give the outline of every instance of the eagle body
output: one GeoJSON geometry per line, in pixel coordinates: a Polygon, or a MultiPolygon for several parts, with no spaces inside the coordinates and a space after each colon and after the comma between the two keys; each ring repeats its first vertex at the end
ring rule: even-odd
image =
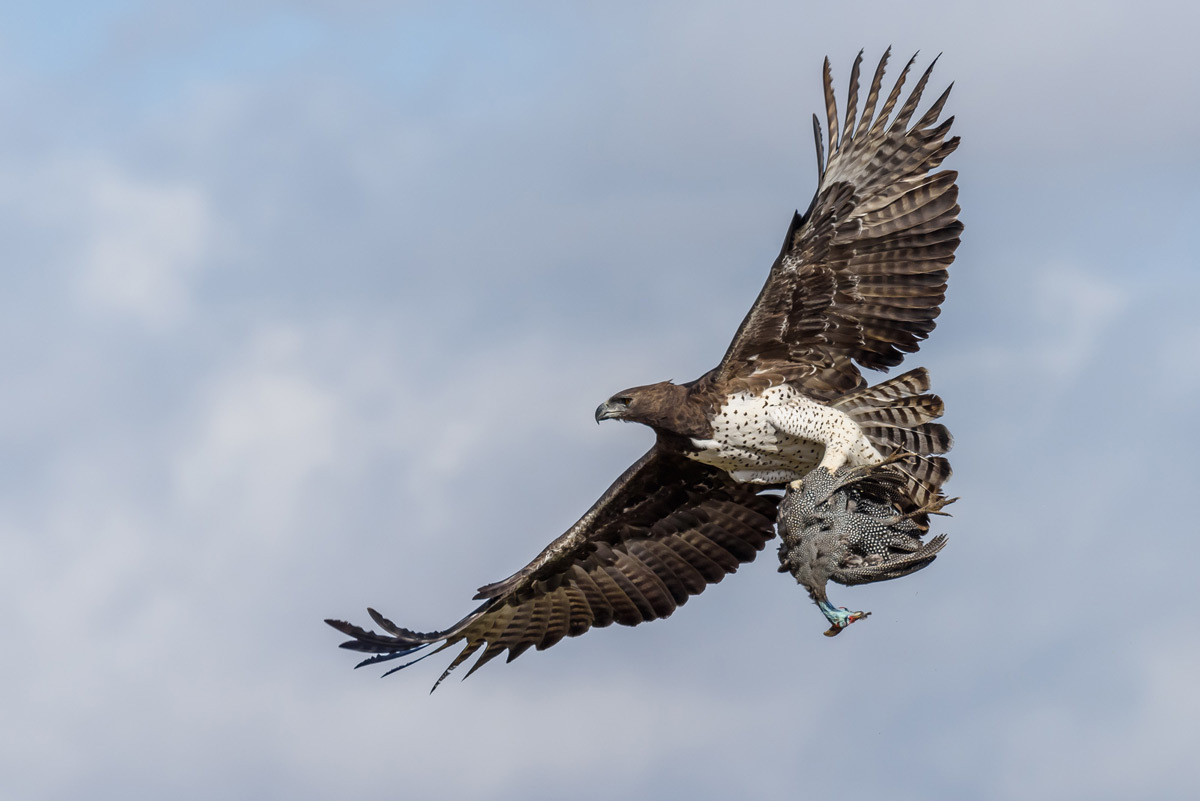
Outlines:
{"type": "MultiPolygon", "coordinates": [[[[949,88],[917,115],[932,63],[905,98],[903,89],[916,57],[905,65],[889,92],[882,84],[890,50],[880,61],[869,83],[860,84],[862,53],[852,65],[846,109],[839,114],[828,58],[823,71],[826,128],[813,116],[819,181],[807,211],[794,213],[765,283],[717,366],[693,383],[662,382],[619,392],[597,407],[595,418],[643,423],[657,434],[650,450],[630,466],[573,525],[516,574],[479,588],[479,607],[443,631],[419,632],[398,626],[374,610],[367,610],[383,634],[337,619],[326,622],[351,638],[343,647],[372,655],[362,665],[400,658],[432,645],[435,651],[463,644],[442,677],[477,653],[467,675],[503,653],[510,661],[530,648],[545,649],[565,638],[614,623],[633,625],[663,617],[753,559],[775,534],[779,495],[768,493],[810,473],[833,474],[886,462],[898,480],[889,507],[923,529],[927,512],[940,508],[942,484],[949,478],[950,433],[937,422],[944,408],[921,368],[871,386],[861,371],[891,369],[917,350],[936,324],[961,231],[955,171],[938,169],[960,141],[948,135],[953,118],[941,119],[949,88]]],[[[837,507],[849,532],[864,522],[837,507]]],[[[882,512],[871,523],[903,534],[882,512]]]]}
{"type": "Polygon", "coordinates": [[[757,391],[749,390],[730,393],[711,418],[711,436],[705,439],[691,438],[691,444],[696,450],[685,452],[688,457],[727,471],[735,481],[767,484],[798,479],[819,463],[826,448],[822,434],[835,428],[825,418],[845,415],[804,397],[796,388],[784,383],[757,391]],[[778,425],[785,420],[792,425],[778,425]]]}
{"type": "Polygon", "coordinates": [[[775,484],[799,479],[820,463],[832,472],[845,463],[855,466],[877,464],[883,460],[861,429],[845,412],[806,397],[798,388],[782,383],[759,392],[747,391],[731,393],[711,420],[712,436],[708,439],[691,439],[696,451],[688,454],[691,458],[727,471],[737,482],[775,484]]]}
{"type": "Polygon", "coordinates": [[[778,375],[752,375],[749,380],[735,379],[723,381],[710,373],[690,384],[677,386],[669,382],[625,389],[596,409],[596,420],[617,419],[645,424],[659,433],[659,446],[724,471],[741,484],[781,485],[801,478],[818,465],[833,473],[845,464],[854,467],[877,465],[896,449],[917,447],[922,454],[940,454],[949,449],[951,439],[944,427],[929,422],[941,415],[942,403],[936,395],[924,394],[929,387],[927,371],[920,368],[871,388],[841,395],[828,403],[808,396],[800,387],[778,375]],[[888,426],[871,426],[881,414],[887,416],[888,426]]]}
{"type": "Polygon", "coordinates": [[[685,393],[668,391],[662,384],[625,390],[599,407],[596,420],[615,419],[644,423],[657,431],[665,448],[676,447],[682,455],[725,471],[737,482],[768,485],[784,483],[801,478],[818,464],[833,472],[843,464],[858,466],[879,464],[884,458],[852,416],[830,405],[806,396],[800,389],[787,382],[727,389],[702,378],[685,393]],[[702,424],[680,427],[676,420],[702,420],[702,424]]]}

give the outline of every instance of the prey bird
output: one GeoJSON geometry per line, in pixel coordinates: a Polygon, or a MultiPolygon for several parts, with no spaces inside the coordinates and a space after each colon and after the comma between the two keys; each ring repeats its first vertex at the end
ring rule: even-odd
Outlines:
{"type": "Polygon", "coordinates": [[[940,510],[954,500],[940,497],[915,513],[901,511],[907,500],[904,488],[906,473],[889,469],[888,462],[899,464],[911,456],[897,453],[882,466],[841,467],[834,473],[815,468],[805,478],[790,483],[778,510],[780,572],[791,572],[831,624],[825,636],[835,636],[852,623],[871,614],[834,606],[827,597],[826,586],[829,580],[848,586],[900,578],[930,565],[947,542],[944,533],[925,542],[921,541],[928,527],[917,521],[932,513],[945,514],[940,510]]]}
{"type": "Polygon", "coordinates": [[[595,419],[643,423],[655,432],[655,444],[620,476],[586,513],[522,570],[477,592],[478,607],[448,629],[414,632],[369,609],[382,634],[337,619],[326,622],[352,638],[341,646],[373,655],[360,665],[403,658],[429,646],[463,645],[441,678],[478,652],[467,675],[504,652],[511,661],[529,648],[546,649],[566,637],[615,623],[633,625],[663,617],[756,556],[774,534],[779,496],[762,491],[782,488],[816,468],[829,472],[878,464],[900,451],[921,456],[908,464],[900,491],[902,512],[918,515],[938,499],[951,468],[943,455],[952,446],[949,431],[935,421],[943,408],[922,368],[869,387],[860,369],[887,371],[915,351],[934,328],[963,225],[958,220],[956,172],[938,169],[960,140],[947,137],[954,117],[940,120],[949,87],[918,117],[916,113],[933,67],[932,63],[905,97],[903,89],[916,57],[910,60],[886,95],[882,83],[889,54],[881,58],[859,109],[861,52],[852,67],[845,117],[838,113],[828,58],[823,73],[827,136],[813,115],[819,182],[807,212],[793,214],[780,251],[758,296],[717,367],[688,383],[659,382],[618,392],[596,408],[595,419]]]}

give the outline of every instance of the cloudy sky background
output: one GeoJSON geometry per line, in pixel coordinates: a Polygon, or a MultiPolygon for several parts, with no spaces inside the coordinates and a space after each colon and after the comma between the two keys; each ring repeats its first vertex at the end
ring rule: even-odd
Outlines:
{"type": "Polygon", "coordinates": [[[7,4],[0,8],[0,365],[0,642],[0,799],[696,797],[1173,799],[1195,797],[1200,708],[1195,464],[1189,453],[1200,403],[1200,279],[1191,236],[1200,208],[1195,13],[1168,2],[852,3],[507,4],[312,2],[7,4]],[[415,628],[442,627],[470,609],[473,588],[512,573],[578,516],[651,439],[644,428],[592,422],[593,407],[618,388],[666,378],[689,380],[713,365],[760,287],[793,208],[807,206],[816,180],[808,117],[820,107],[820,59],[831,56],[839,92],[860,47],[871,62],[891,43],[897,59],[943,52],[932,86],[953,82],[964,237],[941,324],[915,360],[931,369],[957,439],[950,544],[935,566],[906,580],[835,592],[835,600],[875,615],[834,641],[801,589],[775,571],[774,550],[661,623],[599,631],[426,693],[445,661],[438,657],[383,681],[342,650],[323,616],[364,621],[368,603],[415,628]]]}

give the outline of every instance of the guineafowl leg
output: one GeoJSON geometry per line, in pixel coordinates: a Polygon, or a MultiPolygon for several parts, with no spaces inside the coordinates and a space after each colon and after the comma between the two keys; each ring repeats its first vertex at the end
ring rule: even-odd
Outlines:
{"type": "Polygon", "coordinates": [[[823,600],[816,603],[831,624],[831,628],[823,633],[827,636],[835,636],[852,623],[867,617],[872,613],[860,611],[850,612],[846,607],[834,607],[828,600],[823,600]]]}

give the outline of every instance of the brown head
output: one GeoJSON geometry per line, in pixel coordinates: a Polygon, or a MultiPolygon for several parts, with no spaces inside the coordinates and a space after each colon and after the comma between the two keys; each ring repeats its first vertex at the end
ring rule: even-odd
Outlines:
{"type": "Polygon", "coordinates": [[[616,419],[648,425],[657,431],[692,436],[699,435],[706,421],[702,415],[696,419],[699,412],[689,400],[689,388],[666,381],[654,384],[627,389],[614,395],[596,409],[595,418],[597,422],[608,419],[616,419]]]}

